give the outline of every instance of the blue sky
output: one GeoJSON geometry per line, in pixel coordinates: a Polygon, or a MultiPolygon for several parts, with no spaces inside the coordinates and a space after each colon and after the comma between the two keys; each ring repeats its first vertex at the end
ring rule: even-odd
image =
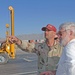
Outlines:
{"type": "Polygon", "coordinates": [[[44,25],[45,26],[50,23],[51,24],[55,26],[56,26],[57,30],[59,26],[59,25],[64,22],[75,22],[75,0],[0,0],[0,37],[5,37],[5,32],[6,30],[5,25],[7,24],[11,24],[10,17],[10,11],[8,9],[9,6],[12,6],[14,9],[14,20],[15,24],[14,22],[15,28],[15,35],[28,34],[34,34],[38,33],[36,34],[42,33],[41,29],[44,25]]]}

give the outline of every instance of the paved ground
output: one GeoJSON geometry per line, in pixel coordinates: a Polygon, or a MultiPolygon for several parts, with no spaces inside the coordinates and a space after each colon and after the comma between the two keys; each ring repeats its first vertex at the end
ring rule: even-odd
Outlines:
{"type": "Polygon", "coordinates": [[[37,55],[33,53],[27,53],[23,51],[19,50],[17,50],[16,54],[16,58],[14,59],[10,59],[8,62],[8,63],[1,65],[0,66],[0,75],[37,75],[37,55]]]}

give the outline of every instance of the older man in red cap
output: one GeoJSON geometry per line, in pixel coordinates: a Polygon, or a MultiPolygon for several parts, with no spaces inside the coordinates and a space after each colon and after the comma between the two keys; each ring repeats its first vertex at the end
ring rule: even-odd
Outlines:
{"type": "Polygon", "coordinates": [[[41,43],[34,44],[36,43],[32,44],[34,45],[28,43],[24,41],[22,41],[16,37],[14,36],[9,37],[9,41],[12,43],[15,42],[18,46],[19,47],[24,51],[29,52],[33,52],[37,54],[38,56],[38,75],[42,74],[40,75],[46,75],[46,72],[44,71],[47,71],[47,73],[55,74],[57,67],[57,65],[59,60],[60,54],[61,56],[62,49],[60,45],[56,40],[55,38],[56,34],[56,29],[53,25],[49,24],[47,24],[47,26],[42,28],[42,31],[44,31],[45,41],[46,42],[41,43]]]}

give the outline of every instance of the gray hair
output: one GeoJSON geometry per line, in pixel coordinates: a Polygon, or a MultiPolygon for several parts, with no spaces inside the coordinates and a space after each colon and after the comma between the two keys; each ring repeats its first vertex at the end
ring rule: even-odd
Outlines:
{"type": "Polygon", "coordinates": [[[59,30],[63,28],[63,29],[68,30],[68,29],[74,32],[75,35],[75,23],[73,22],[66,22],[68,23],[64,23],[60,25],[59,30]]]}

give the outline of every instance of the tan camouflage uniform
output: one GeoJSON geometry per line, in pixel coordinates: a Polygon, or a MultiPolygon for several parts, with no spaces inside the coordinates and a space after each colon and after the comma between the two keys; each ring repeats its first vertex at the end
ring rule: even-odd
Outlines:
{"type": "Polygon", "coordinates": [[[50,71],[48,70],[55,71],[56,70],[59,59],[60,56],[62,52],[62,49],[59,43],[55,43],[54,46],[51,47],[51,48],[47,46],[47,45],[44,41],[44,43],[33,44],[35,43],[29,43],[22,41],[22,43],[19,47],[24,51],[29,52],[35,52],[38,56],[38,72],[40,73],[46,71],[50,71]]]}

